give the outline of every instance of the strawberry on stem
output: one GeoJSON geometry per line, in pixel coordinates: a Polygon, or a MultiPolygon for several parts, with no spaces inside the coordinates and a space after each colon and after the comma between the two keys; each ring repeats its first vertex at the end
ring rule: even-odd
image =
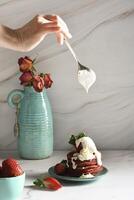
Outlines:
{"type": "Polygon", "coordinates": [[[52,177],[47,177],[45,178],[41,179],[43,180],[39,179],[39,178],[34,181],[33,184],[41,188],[46,188],[52,190],[57,190],[62,187],[61,183],[56,179],[52,177]]]}

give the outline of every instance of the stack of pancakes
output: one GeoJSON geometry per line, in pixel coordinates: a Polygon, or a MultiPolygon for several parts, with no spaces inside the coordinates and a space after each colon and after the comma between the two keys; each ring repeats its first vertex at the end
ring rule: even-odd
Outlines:
{"type": "Polygon", "coordinates": [[[90,174],[94,176],[95,175],[101,171],[103,170],[103,166],[101,164],[101,166],[97,164],[96,156],[94,159],[90,160],[85,160],[83,161],[79,160],[77,151],[72,151],[67,154],[68,169],[67,172],[68,170],[68,175],[71,176],[79,177],[84,174],[85,175],[86,175],[90,174]]]}

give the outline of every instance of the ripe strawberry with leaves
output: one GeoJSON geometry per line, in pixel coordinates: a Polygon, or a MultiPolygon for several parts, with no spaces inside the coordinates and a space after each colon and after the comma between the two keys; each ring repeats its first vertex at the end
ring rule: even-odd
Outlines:
{"type": "Polygon", "coordinates": [[[14,159],[13,158],[9,158],[5,160],[2,162],[2,173],[4,177],[13,177],[21,175],[24,173],[21,167],[18,162],[14,159]]]}
{"type": "Polygon", "coordinates": [[[50,189],[51,190],[57,190],[62,187],[61,183],[56,179],[52,177],[45,177],[47,178],[39,179],[39,178],[34,181],[33,184],[37,186],[37,187],[50,189]]]}

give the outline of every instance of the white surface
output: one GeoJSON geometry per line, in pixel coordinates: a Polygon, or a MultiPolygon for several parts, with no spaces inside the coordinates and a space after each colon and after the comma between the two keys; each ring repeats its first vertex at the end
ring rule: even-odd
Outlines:
{"type": "Polygon", "coordinates": [[[99,179],[95,182],[78,185],[70,183],[66,183],[62,188],[57,191],[51,192],[53,191],[47,191],[35,189],[33,187],[33,180],[41,175],[46,174],[48,168],[54,165],[58,162],[67,157],[65,151],[56,151],[51,157],[47,159],[41,160],[21,160],[15,156],[14,152],[0,152],[0,157],[4,159],[8,156],[13,156],[18,159],[21,164],[27,175],[26,177],[26,181],[22,200],[39,200],[43,199],[56,200],[60,199],[69,200],[80,200],[84,198],[89,199],[97,200],[101,199],[106,200],[128,200],[133,199],[134,193],[133,186],[134,188],[134,168],[133,170],[134,162],[134,151],[102,151],[103,165],[109,169],[108,173],[99,179]]]}
{"type": "Polygon", "coordinates": [[[97,77],[96,81],[87,94],[77,80],[77,67],[73,58],[65,45],[61,47],[57,44],[53,35],[49,36],[34,50],[28,53],[20,53],[0,48],[0,138],[0,149],[16,149],[16,141],[13,135],[13,128],[15,115],[15,111],[8,107],[6,100],[8,94],[12,89],[21,88],[16,73],[18,69],[17,60],[19,56],[30,55],[34,58],[38,53],[38,69],[43,72],[50,72],[53,78],[54,83],[52,88],[47,91],[52,105],[54,120],[54,147],[57,149],[65,149],[70,147],[66,143],[70,134],[84,130],[93,138],[97,146],[102,149],[134,149],[134,71],[134,0],[100,0],[96,1],[92,0],[54,0],[2,0],[0,3],[0,23],[13,27],[19,27],[25,23],[38,13],[55,13],[60,15],[67,23],[73,36],[70,42],[81,62],[90,67],[95,71],[97,77]]]}

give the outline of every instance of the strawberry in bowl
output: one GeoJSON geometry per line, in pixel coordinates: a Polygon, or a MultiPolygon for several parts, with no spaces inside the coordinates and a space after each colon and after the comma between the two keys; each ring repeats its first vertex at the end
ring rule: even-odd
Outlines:
{"type": "Polygon", "coordinates": [[[22,169],[18,162],[14,159],[13,158],[9,158],[5,160],[4,160],[1,165],[0,168],[0,199],[5,200],[18,200],[21,196],[23,191],[25,179],[25,173],[22,169]]]}

